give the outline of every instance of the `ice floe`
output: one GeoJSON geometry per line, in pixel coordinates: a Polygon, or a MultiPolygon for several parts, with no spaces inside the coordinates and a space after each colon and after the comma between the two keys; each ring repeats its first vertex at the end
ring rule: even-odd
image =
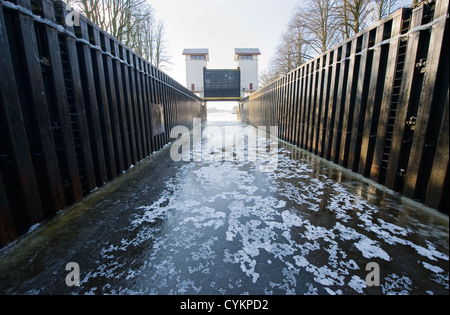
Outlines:
{"type": "MultiPolygon", "coordinates": [[[[122,220],[129,220],[128,226],[118,233],[123,233],[120,241],[105,241],[99,253],[99,265],[86,273],[82,283],[86,294],[92,293],[92,283],[103,283],[96,288],[118,293],[135,292],[153,294],[360,294],[370,292],[365,280],[365,265],[373,261],[379,263],[382,271],[381,285],[376,292],[387,294],[407,294],[420,285],[418,279],[431,277],[436,287],[426,289],[429,294],[436,288],[448,290],[448,249],[432,241],[432,226],[416,226],[414,220],[408,222],[396,220],[399,209],[387,209],[377,203],[378,197],[362,187],[352,188],[354,184],[345,184],[345,175],[334,176],[337,171],[295,153],[280,146],[278,150],[278,166],[275,171],[267,173],[260,172],[255,164],[244,161],[240,163],[226,161],[182,162],[176,175],[167,180],[161,193],[153,202],[138,204],[122,220]],[[403,273],[399,273],[398,259],[402,254],[416,257],[403,273]],[[113,284],[113,279],[121,284],[120,288],[113,284]]],[[[400,201],[386,195],[395,204],[401,209],[400,201]]]]}

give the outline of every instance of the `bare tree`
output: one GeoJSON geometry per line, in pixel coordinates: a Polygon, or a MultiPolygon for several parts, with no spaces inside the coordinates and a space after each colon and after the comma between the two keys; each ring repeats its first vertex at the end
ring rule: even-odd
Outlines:
{"type": "Polygon", "coordinates": [[[140,55],[145,58],[158,68],[164,68],[171,63],[170,61],[170,57],[167,50],[167,44],[164,38],[164,22],[156,20],[150,9],[147,15],[137,23],[130,35],[129,46],[140,55]]]}
{"type": "Polygon", "coordinates": [[[263,87],[269,84],[276,79],[280,77],[279,76],[276,71],[274,66],[273,62],[271,62],[265,71],[262,72],[259,77],[259,86],[262,87],[263,87]]]}
{"type": "Polygon", "coordinates": [[[370,20],[371,22],[375,22],[384,18],[401,7],[404,1],[402,0],[372,0],[372,17],[370,20]]]}
{"type": "Polygon", "coordinates": [[[283,75],[295,69],[311,58],[308,45],[306,39],[304,26],[291,23],[288,31],[283,34],[281,44],[278,46],[276,55],[273,61],[274,68],[277,75],[283,75]]]}
{"type": "Polygon", "coordinates": [[[338,24],[337,22],[338,14],[336,6],[336,0],[310,0],[308,3],[309,7],[299,7],[297,14],[294,18],[294,22],[297,27],[301,27],[305,29],[308,43],[313,51],[318,54],[322,53],[338,43],[338,24]]]}
{"type": "Polygon", "coordinates": [[[277,49],[269,68],[261,77],[262,85],[297,68],[316,55],[326,51],[338,42],[338,32],[336,0],[310,0],[307,7],[299,7],[291,20],[287,31],[282,35],[280,44],[277,49]]]}
{"type": "Polygon", "coordinates": [[[153,8],[146,0],[67,0],[69,4],[77,9],[93,22],[155,65],[156,67],[161,68],[168,64],[170,59],[167,52],[164,36],[164,24],[160,21],[156,21],[153,8]]]}
{"type": "Polygon", "coordinates": [[[343,40],[346,39],[359,32],[368,26],[369,19],[368,18],[371,12],[371,0],[338,0],[337,8],[338,8],[341,30],[343,40]]]}
{"type": "Polygon", "coordinates": [[[81,11],[86,17],[106,31],[119,40],[123,42],[127,35],[142,16],[138,17],[141,13],[140,7],[145,4],[145,0],[68,0],[68,3],[81,11]]]}
{"type": "Polygon", "coordinates": [[[152,61],[155,66],[159,68],[163,68],[169,64],[170,64],[170,58],[168,52],[166,43],[164,39],[165,30],[164,27],[164,23],[161,21],[159,21],[156,26],[156,33],[154,39],[154,56],[152,56],[152,61]]]}
{"type": "MultiPolygon", "coordinates": [[[[289,25],[289,29],[283,34],[281,43],[277,49],[276,54],[268,68],[260,77],[261,85],[267,84],[274,79],[287,73],[311,58],[313,54],[320,54],[330,49],[336,45],[341,41],[345,40],[367,27],[371,24],[387,16],[405,4],[403,0],[304,0],[291,21],[289,25]]],[[[419,0],[408,0],[414,4],[419,0]]]]}

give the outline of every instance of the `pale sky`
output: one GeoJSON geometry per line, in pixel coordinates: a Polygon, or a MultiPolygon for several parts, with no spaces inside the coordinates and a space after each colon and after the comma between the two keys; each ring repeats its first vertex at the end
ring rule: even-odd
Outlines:
{"type": "Polygon", "coordinates": [[[295,9],[302,0],[148,0],[155,10],[156,17],[165,23],[165,35],[172,64],[164,71],[178,82],[185,86],[186,80],[185,57],[181,54],[185,48],[208,48],[210,60],[208,64],[208,69],[231,69],[236,67],[234,60],[234,48],[259,48],[262,54],[259,61],[259,73],[265,70],[276,49],[280,42],[281,34],[285,31],[295,9]]]}

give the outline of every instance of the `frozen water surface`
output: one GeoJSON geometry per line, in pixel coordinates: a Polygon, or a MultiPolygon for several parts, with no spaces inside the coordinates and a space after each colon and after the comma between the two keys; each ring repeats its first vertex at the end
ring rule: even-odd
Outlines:
{"type": "MultiPolygon", "coordinates": [[[[403,200],[372,183],[282,142],[278,144],[278,168],[269,172],[261,172],[257,161],[233,161],[218,141],[217,151],[212,150],[206,154],[223,154],[221,160],[175,162],[171,160],[168,147],[139,163],[118,179],[95,192],[81,204],[63,212],[51,221],[42,223],[26,235],[0,252],[0,293],[5,294],[319,294],[449,294],[449,241],[448,218],[430,213],[414,203],[403,200]],[[80,287],[68,287],[65,283],[67,262],[77,262],[80,267],[80,287]],[[366,285],[366,264],[376,261],[380,268],[380,287],[366,285]]],[[[231,124],[237,131],[246,128],[241,123],[219,122],[207,123],[223,129],[231,124]]]]}

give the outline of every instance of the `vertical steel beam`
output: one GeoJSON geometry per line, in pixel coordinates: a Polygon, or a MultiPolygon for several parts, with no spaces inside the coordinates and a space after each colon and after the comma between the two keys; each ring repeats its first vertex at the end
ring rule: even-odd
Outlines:
{"type": "Polygon", "coordinates": [[[111,48],[111,43],[108,34],[101,32],[100,35],[100,43],[105,53],[103,54],[103,67],[104,71],[102,74],[105,78],[105,84],[107,101],[104,105],[108,107],[111,132],[113,148],[114,148],[114,157],[116,170],[116,174],[120,174],[125,169],[123,152],[124,148],[122,141],[121,128],[119,118],[119,110],[120,104],[117,103],[120,101],[118,94],[120,90],[120,86],[116,86],[115,81],[111,48]]]}
{"type": "MultiPolygon", "coordinates": [[[[22,106],[27,107],[27,118],[30,122],[27,132],[34,163],[35,167],[35,171],[39,172],[37,178],[45,213],[50,214],[64,208],[66,204],[54,141],[48,107],[41,67],[46,65],[45,59],[40,59],[34,21],[30,16],[19,10],[17,24],[13,26],[17,32],[14,36],[20,37],[20,48],[18,52],[20,60],[21,73],[23,74],[24,85],[21,87],[25,100],[26,104],[22,103],[22,106]]],[[[31,6],[29,0],[19,0],[18,4],[31,11],[31,6]]]]}
{"type": "MultiPolygon", "coordinates": [[[[96,187],[95,170],[92,153],[91,143],[92,139],[90,138],[85,103],[83,96],[83,89],[81,81],[81,75],[76,43],[75,39],[71,36],[64,36],[60,35],[65,42],[67,48],[67,52],[70,63],[70,84],[73,89],[73,101],[76,107],[78,119],[81,145],[83,154],[84,164],[86,168],[86,182],[88,191],[92,190],[96,187]]],[[[68,13],[65,9],[65,5],[61,2],[55,2],[55,11],[65,20],[68,13]]],[[[65,23],[64,28],[71,33],[75,32],[73,26],[69,26],[65,23]]]]}
{"type": "Polygon", "coordinates": [[[8,35],[8,28],[6,27],[2,2],[0,4],[0,37],[0,75],[9,79],[0,81],[0,149],[4,149],[1,159],[3,175],[0,173],[8,187],[3,186],[3,190],[0,194],[6,196],[1,205],[4,218],[5,232],[5,237],[12,237],[16,229],[18,234],[23,232],[30,226],[44,219],[44,211],[42,206],[27,135],[23,118],[18,88],[12,60],[8,35]],[[12,215],[10,219],[8,212],[12,215]],[[8,165],[3,165],[6,161],[8,165]]]}
{"type": "MultiPolygon", "coordinates": [[[[449,214],[449,199],[448,195],[449,185],[449,113],[449,61],[450,59],[449,44],[448,1],[447,4],[447,16],[442,51],[440,57],[443,63],[440,66],[440,76],[437,80],[443,87],[447,86],[446,93],[443,88],[440,88],[437,97],[436,102],[443,105],[442,112],[435,111],[434,119],[438,121],[442,117],[439,129],[437,129],[439,134],[436,141],[435,152],[427,188],[426,193],[425,204],[438,209],[443,212],[449,214]]],[[[441,8],[440,11],[445,14],[445,10],[441,8]]]]}
{"type": "Polygon", "coordinates": [[[146,129],[146,133],[147,145],[149,154],[154,153],[153,144],[153,140],[151,128],[151,112],[150,108],[151,100],[150,92],[151,92],[150,84],[149,63],[145,62],[143,64],[143,88],[144,106],[144,110],[146,129]]]}
{"type": "Polygon", "coordinates": [[[101,30],[93,26],[91,27],[94,44],[97,47],[91,49],[92,61],[98,108],[99,112],[101,129],[102,131],[106,167],[109,179],[114,179],[117,175],[117,171],[113,138],[112,132],[110,108],[108,100],[108,92],[106,86],[105,70],[103,60],[102,44],[100,38],[100,32],[101,30]]]}
{"type": "MultiPolygon", "coordinates": [[[[448,23],[447,17],[440,23],[434,24],[432,27],[423,82],[420,98],[416,124],[411,150],[409,157],[408,165],[403,192],[406,197],[414,198],[419,182],[426,179],[421,177],[421,171],[424,167],[423,163],[424,155],[427,151],[426,147],[431,143],[427,143],[429,130],[433,124],[430,120],[430,116],[437,105],[434,101],[436,93],[438,92],[436,83],[440,72],[440,66],[444,61],[441,59],[442,49],[444,45],[444,37],[448,23]]],[[[442,0],[436,1],[434,19],[444,16],[448,13],[449,0],[442,0]]],[[[448,72],[446,78],[448,81],[448,72]]]]}
{"type": "Polygon", "coordinates": [[[129,66],[129,55],[127,50],[124,46],[120,45],[119,49],[122,61],[124,62],[120,66],[122,75],[124,99],[124,117],[126,117],[126,122],[128,129],[128,134],[130,146],[130,155],[131,163],[134,164],[138,161],[138,149],[136,125],[135,125],[132,93],[131,86],[131,82],[129,66]]]}
{"type": "Polygon", "coordinates": [[[118,120],[120,127],[120,132],[122,139],[122,147],[123,163],[126,170],[132,163],[130,144],[130,138],[128,126],[128,122],[126,109],[125,96],[126,87],[123,78],[123,71],[121,55],[121,51],[122,47],[119,43],[110,38],[106,38],[110,43],[110,47],[112,51],[113,56],[115,57],[112,61],[113,64],[112,67],[114,78],[114,84],[117,88],[116,90],[117,104],[117,108],[118,120]]]}
{"type": "Polygon", "coordinates": [[[325,133],[323,157],[329,160],[331,148],[334,123],[335,107],[336,99],[337,83],[338,85],[337,79],[339,76],[339,66],[338,61],[339,57],[339,51],[343,48],[339,47],[334,49],[333,54],[333,61],[330,67],[332,67],[331,72],[331,78],[329,88],[328,107],[328,111],[326,114],[326,126],[325,133]]]}
{"type": "Polygon", "coordinates": [[[333,57],[333,52],[327,52],[326,55],[326,60],[324,64],[324,78],[322,95],[321,110],[319,126],[318,137],[318,145],[317,154],[323,157],[324,153],[325,138],[325,134],[327,126],[326,124],[327,122],[328,109],[329,95],[331,79],[331,73],[330,68],[332,63],[333,57]]]}
{"type": "Polygon", "coordinates": [[[380,90],[381,83],[384,79],[383,76],[384,68],[386,65],[383,61],[387,52],[381,44],[384,38],[386,22],[377,27],[376,32],[375,45],[369,49],[374,49],[372,67],[369,85],[369,93],[367,103],[364,126],[359,163],[358,172],[364,176],[368,176],[370,172],[370,167],[372,163],[374,141],[376,137],[376,133],[378,122],[380,97],[379,93],[383,93],[380,90]]]}
{"type": "Polygon", "coordinates": [[[353,122],[351,130],[351,136],[348,157],[348,168],[354,171],[358,170],[360,155],[362,137],[363,133],[367,101],[368,89],[372,65],[373,51],[369,51],[372,32],[373,31],[364,33],[362,41],[360,65],[357,80],[357,85],[355,99],[355,108],[353,118],[353,122]]]}
{"type": "Polygon", "coordinates": [[[312,145],[314,129],[315,128],[314,123],[316,99],[318,93],[317,88],[317,82],[319,70],[318,68],[320,59],[316,58],[311,64],[312,65],[311,80],[311,87],[309,104],[308,108],[309,116],[308,123],[308,127],[306,139],[306,148],[308,151],[312,151],[312,145]]]}
{"type": "Polygon", "coordinates": [[[134,54],[127,50],[128,61],[129,65],[128,69],[129,73],[130,81],[130,91],[132,103],[131,107],[133,115],[133,119],[136,132],[136,143],[137,161],[143,160],[144,156],[142,145],[142,133],[141,128],[142,130],[139,114],[139,105],[137,92],[136,73],[134,54]]]}
{"type": "Polygon", "coordinates": [[[318,76],[316,90],[316,98],[314,108],[315,106],[314,119],[314,126],[312,138],[312,143],[311,150],[314,154],[318,154],[318,142],[320,123],[320,119],[322,107],[322,101],[324,85],[324,70],[326,59],[326,55],[324,54],[319,57],[318,63],[319,61],[317,72],[318,70],[318,76]]]}
{"type": "MultiPolygon", "coordinates": [[[[54,133],[54,137],[58,150],[60,177],[70,182],[66,184],[66,199],[76,201],[82,200],[83,194],[74,143],[74,133],[72,129],[72,120],[78,121],[78,116],[72,118],[69,112],[69,106],[66,91],[66,84],[72,84],[72,82],[67,83],[63,72],[61,54],[59,43],[58,32],[55,28],[45,25],[39,25],[38,29],[38,33],[42,35],[41,42],[41,55],[49,61],[49,65],[44,67],[47,74],[43,79],[48,83],[47,96],[48,108],[50,115],[52,126],[56,126],[54,133]],[[39,30],[43,29],[43,35],[39,30]]],[[[48,0],[42,0],[44,18],[56,24],[54,12],[53,3],[48,0]]]]}
{"type": "Polygon", "coordinates": [[[96,185],[100,186],[108,180],[107,171],[105,161],[105,154],[99,113],[94,76],[94,71],[92,61],[93,56],[91,51],[90,42],[91,39],[89,33],[87,20],[81,16],[77,44],[77,57],[80,73],[80,82],[74,80],[78,98],[80,98],[79,84],[81,83],[81,90],[82,90],[87,123],[88,127],[90,143],[92,155],[92,159],[95,175],[96,185]]]}
{"type": "Polygon", "coordinates": [[[439,209],[447,213],[449,212],[448,205],[448,200],[446,209],[443,208],[444,199],[448,199],[449,153],[449,90],[448,87],[440,126],[440,130],[436,146],[436,152],[433,160],[431,172],[427,187],[425,204],[433,208],[439,209]],[[447,182],[447,188],[446,185],[446,180],[447,182]]]}
{"type": "Polygon", "coordinates": [[[355,97],[358,81],[357,81],[361,56],[356,54],[360,48],[362,37],[362,35],[353,39],[351,43],[350,61],[348,67],[348,72],[345,102],[343,106],[342,124],[341,131],[342,129],[338,163],[342,166],[346,167],[349,153],[350,135],[353,123],[354,123],[353,118],[355,102],[355,97]]]}
{"type": "Polygon", "coordinates": [[[346,100],[346,94],[348,75],[349,62],[348,60],[351,50],[352,49],[348,46],[352,43],[350,42],[342,45],[341,55],[341,59],[339,63],[340,68],[335,106],[334,122],[330,156],[330,160],[334,162],[338,162],[339,153],[342,131],[342,121],[344,114],[344,108],[346,100]]]}
{"type": "Polygon", "coordinates": [[[306,150],[307,148],[307,144],[309,124],[309,120],[311,96],[312,85],[313,62],[310,62],[305,65],[306,69],[306,77],[307,75],[306,83],[306,87],[305,94],[303,110],[304,109],[303,123],[301,147],[306,150]]]}
{"type": "MultiPolygon", "coordinates": [[[[370,178],[375,181],[379,181],[380,177],[380,169],[382,162],[384,150],[384,147],[390,112],[390,107],[393,94],[394,81],[397,68],[398,51],[399,47],[400,39],[390,40],[388,55],[387,68],[384,77],[384,86],[381,100],[379,120],[374,147],[374,155],[370,173],[370,178]]],[[[399,14],[393,18],[392,24],[391,39],[395,38],[396,36],[400,34],[403,18],[403,14],[399,14]]]]}

